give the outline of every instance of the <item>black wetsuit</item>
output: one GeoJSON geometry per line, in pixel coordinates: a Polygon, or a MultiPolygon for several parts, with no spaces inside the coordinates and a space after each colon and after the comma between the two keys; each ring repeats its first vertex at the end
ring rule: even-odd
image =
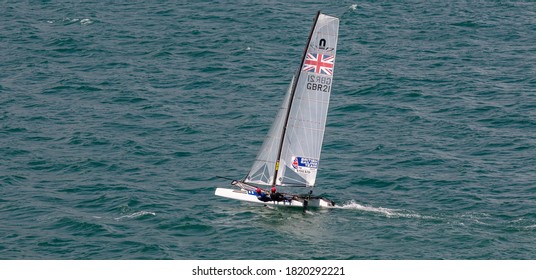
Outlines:
{"type": "Polygon", "coordinates": [[[281,194],[282,193],[277,192],[270,194],[270,196],[271,200],[276,201],[282,201],[287,199],[281,194]]]}

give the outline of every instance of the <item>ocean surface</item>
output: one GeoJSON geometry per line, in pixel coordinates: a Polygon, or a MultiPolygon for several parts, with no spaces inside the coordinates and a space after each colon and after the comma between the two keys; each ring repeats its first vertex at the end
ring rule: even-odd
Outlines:
{"type": "Polygon", "coordinates": [[[0,17],[0,259],[488,259],[536,259],[536,1],[298,1],[239,1],[1,1],[0,17]],[[315,193],[337,201],[339,208],[326,210],[271,209],[214,196],[215,187],[231,187],[217,175],[239,179],[246,175],[274,118],[292,76],[298,66],[316,10],[340,17],[340,33],[331,101],[315,193]]]}

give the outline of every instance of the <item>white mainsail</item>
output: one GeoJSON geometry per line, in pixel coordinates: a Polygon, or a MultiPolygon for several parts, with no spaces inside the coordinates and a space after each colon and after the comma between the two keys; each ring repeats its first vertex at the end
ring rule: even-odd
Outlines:
{"type": "Polygon", "coordinates": [[[338,18],[318,13],[297,75],[292,81],[284,101],[256,159],[244,182],[264,185],[275,185],[284,186],[293,185],[314,186],[318,169],[332,84],[338,34],[339,20],[338,18]]]}

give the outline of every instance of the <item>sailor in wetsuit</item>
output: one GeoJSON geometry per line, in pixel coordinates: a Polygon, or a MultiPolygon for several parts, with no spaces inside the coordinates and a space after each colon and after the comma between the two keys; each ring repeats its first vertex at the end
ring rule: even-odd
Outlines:
{"type": "Polygon", "coordinates": [[[271,201],[270,197],[264,192],[259,188],[256,189],[257,198],[262,201],[265,202],[271,201]]]}
{"type": "Polygon", "coordinates": [[[272,187],[270,196],[271,200],[276,201],[282,201],[287,199],[281,193],[277,192],[277,190],[275,186],[273,187],[272,187]]]}

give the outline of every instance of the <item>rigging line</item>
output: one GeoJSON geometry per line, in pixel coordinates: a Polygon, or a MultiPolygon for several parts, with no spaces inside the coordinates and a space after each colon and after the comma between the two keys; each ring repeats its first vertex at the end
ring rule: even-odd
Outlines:
{"type": "Polygon", "coordinates": [[[235,180],[237,179],[222,176],[216,176],[216,178],[224,179],[229,180],[235,180]]]}
{"type": "Polygon", "coordinates": [[[284,186],[280,186],[282,187],[297,188],[306,188],[309,186],[305,185],[282,185],[284,186]]]}

